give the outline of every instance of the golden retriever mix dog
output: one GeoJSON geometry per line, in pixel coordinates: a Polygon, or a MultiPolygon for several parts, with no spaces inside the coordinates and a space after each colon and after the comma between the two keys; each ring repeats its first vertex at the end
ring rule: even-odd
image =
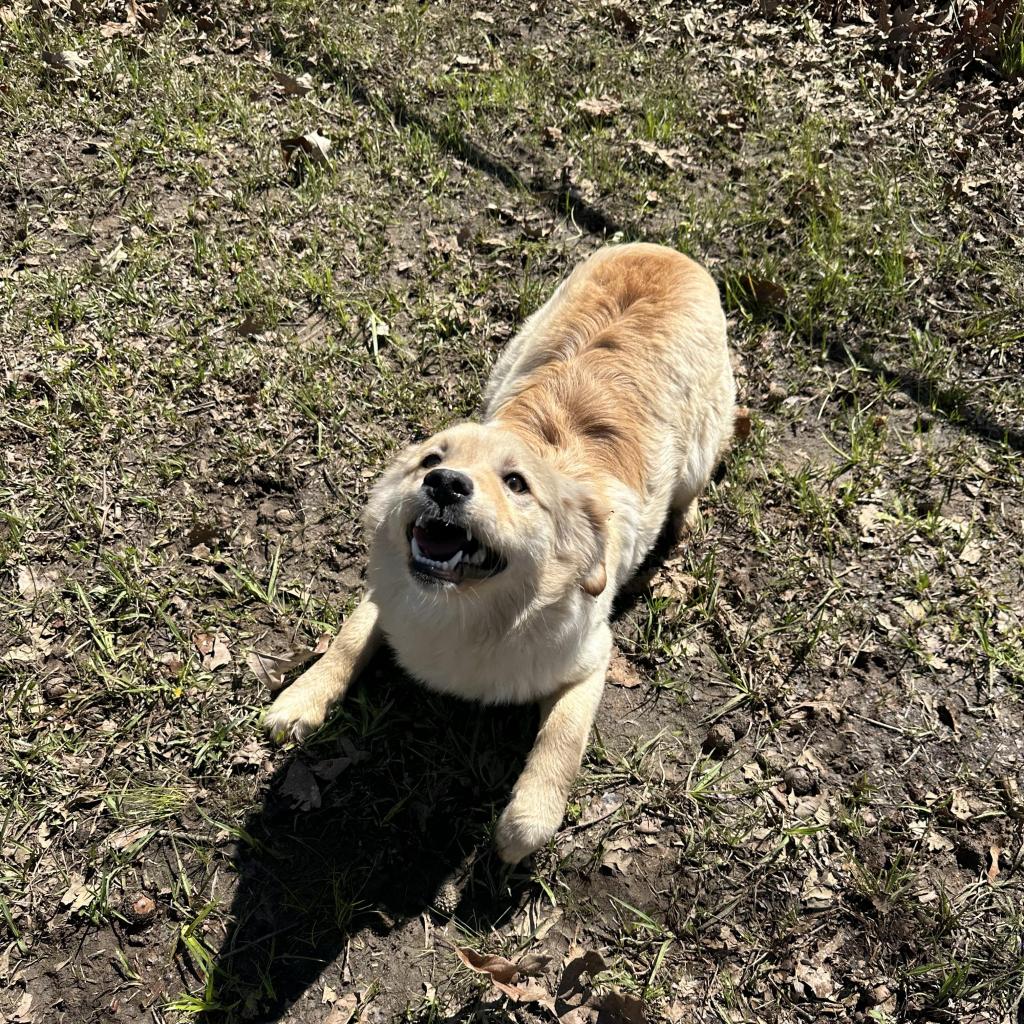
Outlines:
{"type": "Polygon", "coordinates": [[[402,451],[374,489],[364,515],[369,557],[366,594],[322,658],[275,700],[265,719],[273,736],[300,738],[321,725],[331,704],[340,699],[382,639],[409,673],[433,689],[491,703],[539,701],[542,719],[534,747],[496,827],[496,844],[502,859],[515,863],[544,845],[558,829],[601,697],[612,646],[609,618],[613,598],[651,548],[671,513],[680,523],[707,482],[733,431],[735,390],[718,290],[704,269],[674,250],[644,243],[604,247],[580,265],[528,321],[499,358],[486,390],[483,422],[458,424],[402,451]]]}

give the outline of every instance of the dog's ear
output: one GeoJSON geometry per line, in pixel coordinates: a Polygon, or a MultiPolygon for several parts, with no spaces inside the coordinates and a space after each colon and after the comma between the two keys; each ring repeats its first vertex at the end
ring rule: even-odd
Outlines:
{"type": "Polygon", "coordinates": [[[591,561],[580,582],[582,589],[592,597],[598,597],[607,586],[607,571],[606,567],[608,522],[610,511],[594,494],[585,496],[582,505],[582,511],[589,525],[593,540],[592,556],[591,561]]]}
{"type": "Polygon", "coordinates": [[[581,564],[580,586],[589,596],[598,597],[607,587],[607,548],[608,522],[611,512],[605,499],[582,484],[574,502],[577,524],[578,550],[585,553],[581,564]]]}

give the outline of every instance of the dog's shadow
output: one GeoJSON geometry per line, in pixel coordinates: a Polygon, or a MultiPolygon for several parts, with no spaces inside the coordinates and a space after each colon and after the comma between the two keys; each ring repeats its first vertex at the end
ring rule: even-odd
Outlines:
{"type": "Polygon", "coordinates": [[[503,866],[492,851],[490,829],[524,763],[536,725],[535,707],[484,707],[428,693],[406,678],[385,653],[374,660],[323,730],[282,762],[265,790],[263,804],[245,825],[246,836],[233,865],[238,877],[226,935],[212,964],[204,1021],[275,1022],[316,983],[330,984],[339,993],[360,983],[360,964],[348,962],[349,940],[358,933],[377,935],[377,951],[392,955],[384,937],[439,903],[474,930],[485,929],[513,911],[523,896],[527,876],[503,866]]]}
{"type": "MultiPolygon", "coordinates": [[[[454,898],[444,909],[475,931],[484,931],[514,911],[525,896],[529,875],[502,866],[491,849],[490,827],[508,798],[535,736],[537,706],[486,707],[429,693],[406,678],[386,652],[376,657],[324,729],[281,763],[265,790],[263,805],[246,824],[247,840],[234,862],[238,882],[229,916],[230,926],[209,975],[204,1021],[275,1022],[317,982],[358,985],[357,967],[345,962],[350,939],[366,929],[381,938],[427,910],[454,898]]],[[[679,545],[678,524],[667,523],[654,547],[615,602],[613,620],[625,617],[642,600],[647,583],[679,545]]]]}

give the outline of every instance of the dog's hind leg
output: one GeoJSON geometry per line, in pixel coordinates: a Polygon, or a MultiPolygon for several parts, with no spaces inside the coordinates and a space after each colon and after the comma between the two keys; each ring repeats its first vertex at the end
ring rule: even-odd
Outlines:
{"type": "Polygon", "coordinates": [[[361,672],[380,643],[382,636],[378,621],[378,608],[369,597],[365,597],[345,622],[326,652],[315,664],[279,695],[266,713],[263,725],[275,740],[302,739],[322,724],[331,705],[343,697],[353,679],[361,672]]]}
{"type": "Polygon", "coordinates": [[[556,833],[564,815],[567,798],[580,766],[604,687],[607,664],[606,658],[599,669],[579,682],[568,686],[542,702],[540,728],[526,765],[514,787],[511,800],[498,821],[495,840],[499,855],[507,863],[516,863],[543,846],[556,833]]]}

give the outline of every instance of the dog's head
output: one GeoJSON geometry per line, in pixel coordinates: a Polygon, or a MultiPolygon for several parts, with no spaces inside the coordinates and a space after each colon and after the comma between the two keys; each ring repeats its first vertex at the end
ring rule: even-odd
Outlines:
{"type": "Polygon", "coordinates": [[[546,603],[557,600],[575,586],[596,597],[606,586],[605,547],[607,512],[601,499],[587,483],[570,476],[523,443],[515,434],[497,425],[463,423],[403,451],[374,488],[367,507],[365,523],[374,561],[386,569],[392,581],[401,572],[418,588],[482,597],[483,590],[492,588],[546,603]]]}

